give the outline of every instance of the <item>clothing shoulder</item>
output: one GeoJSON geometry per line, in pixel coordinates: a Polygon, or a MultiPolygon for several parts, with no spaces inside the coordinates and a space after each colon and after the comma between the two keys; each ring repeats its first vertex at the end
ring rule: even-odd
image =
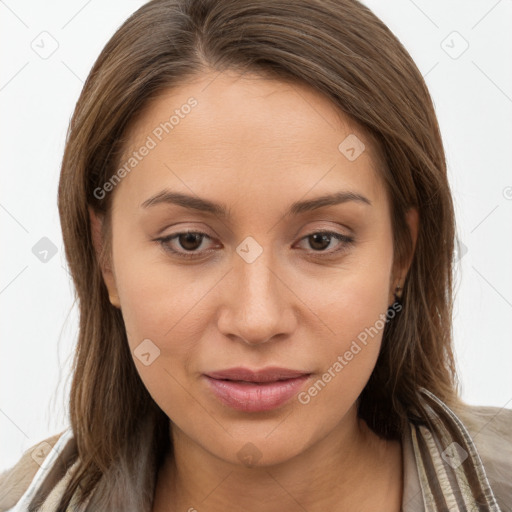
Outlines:
{"type": "Polygon", "coordinates": [[[26,450],[15,465],[8,469],[0,473],[0,512],[4,512],[15,506],[29,486],[41,466],[48,455],[63,433],[61,432],[45,439],[33,445],[26,450]]]}
{"type": "Polygon", "coordinates": [[[472,438],[481,459],[491,487],[503,511],[512,511],[512,409],[489,406],[462,404],[453,409],[468,431],[472,438]]]}

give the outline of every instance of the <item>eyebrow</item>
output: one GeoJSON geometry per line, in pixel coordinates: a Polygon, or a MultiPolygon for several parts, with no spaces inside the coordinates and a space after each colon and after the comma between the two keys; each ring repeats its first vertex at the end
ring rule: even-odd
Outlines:
{"type": "MultiPolygon", "coordinates": [[[[140,206],[143,208],[148,208],[160,204],[173,204],[183,207],[213,214],[224,219],[229,216],[229,209],[225,205],[208,200],[197,196],[193,196],[165,189],[158,193],[143,202],[140,206]]],[[[324,207],[336,205],[352,201],[359,202],[371,206],[372,204],[370,200],[361,194],[349,191],[338,191],[338,192],[322,196],[309,200],[294,202],[290,207],[286,213],[287,216],[292,216],[324,207]]]]}

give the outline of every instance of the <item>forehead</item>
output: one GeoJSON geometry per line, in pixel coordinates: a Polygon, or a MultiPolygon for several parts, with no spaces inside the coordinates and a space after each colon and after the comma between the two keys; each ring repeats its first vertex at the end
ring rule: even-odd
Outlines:
{"type": "Polygon", "coordinates": [[[325,190],[332,186],[364,189],[365,193],[377,199],[385,194],[382,179],[377,169],[376,147],[363,130],[349,118],[340,113],[330,100],[302,83],[265,78],[255,74],[228,72],[219,73],[211,72],[196,76],[186,83],[162,93],[147,106],[127,133],[125,150],[120,165],[126,164],[136,151],[145,146],[150,147],[117,187],[116,194],[124,187],[134,199],[141,200],[165,186],[177,185],[183,189],[184,185],[199,193],[224,190],[227,183],[250,189],[252,193],[265,192],[270,186],[282,188],[288,194],[315,188],[325,190]]]}

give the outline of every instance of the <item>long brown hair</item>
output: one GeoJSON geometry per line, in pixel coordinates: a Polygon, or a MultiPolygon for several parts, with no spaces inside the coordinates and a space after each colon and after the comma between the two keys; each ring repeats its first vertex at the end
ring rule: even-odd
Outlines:
{"type": "Polygon", "coordinates": [[[304,83],[331,100],[334,108],[360,126],[379,147],[379,166],[390,197],[396,262],[407,261],[413,250],[404,212],[413,205],[419,211],[419,231],[411,266],[403,286],[402,311],[385,326],[380,355],[374,370],[359,399],[359,414],[378,435],[390,439],[400,439],[412,410],[419,408],[418,389],[424,386],[448,404],[459,402],[451,336],[452,294],[452,258],[454,246],[455,221],[442,140],[431,97],[422,76],[407,51],[382,21],[357,0],[152,0],[139,9],[117,30],[94,64],[79,99],[70,124],[60,177],[58,203],[66,253],[80,308],[80,322],[70,399],[70,418],[80,464],[61,501],[62,511],[78,487],[84,499],[95,488],[89,510],[151,510],[155,475],[164,453],[172,449],[169,437],[169,419],[152,399],[137,373],[129,348],[121,311],[111,305],[99,266],[110,261],[110,211],[112,192],[100,200],[93,193],[116,173],[126,141],[127,130],[155,96],[206,70],[239,70],[304,83]],[[104,217],[104,251],[101,259],[95,258],[88,207],[104,217]]]}

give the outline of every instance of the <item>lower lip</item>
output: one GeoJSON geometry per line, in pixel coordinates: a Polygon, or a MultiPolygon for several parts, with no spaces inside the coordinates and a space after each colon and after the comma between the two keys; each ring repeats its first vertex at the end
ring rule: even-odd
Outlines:
{"type": "Polygon", "coordinates": [[[299,377],[285,380],[259,384],[248,382],[232,381],[215,379],[205,376],[210,388],[221,402],[235,409],[247,412],[258,412],[272,410],[282,405],[298,392],[310,375],[305,375],[299,377]]]}

